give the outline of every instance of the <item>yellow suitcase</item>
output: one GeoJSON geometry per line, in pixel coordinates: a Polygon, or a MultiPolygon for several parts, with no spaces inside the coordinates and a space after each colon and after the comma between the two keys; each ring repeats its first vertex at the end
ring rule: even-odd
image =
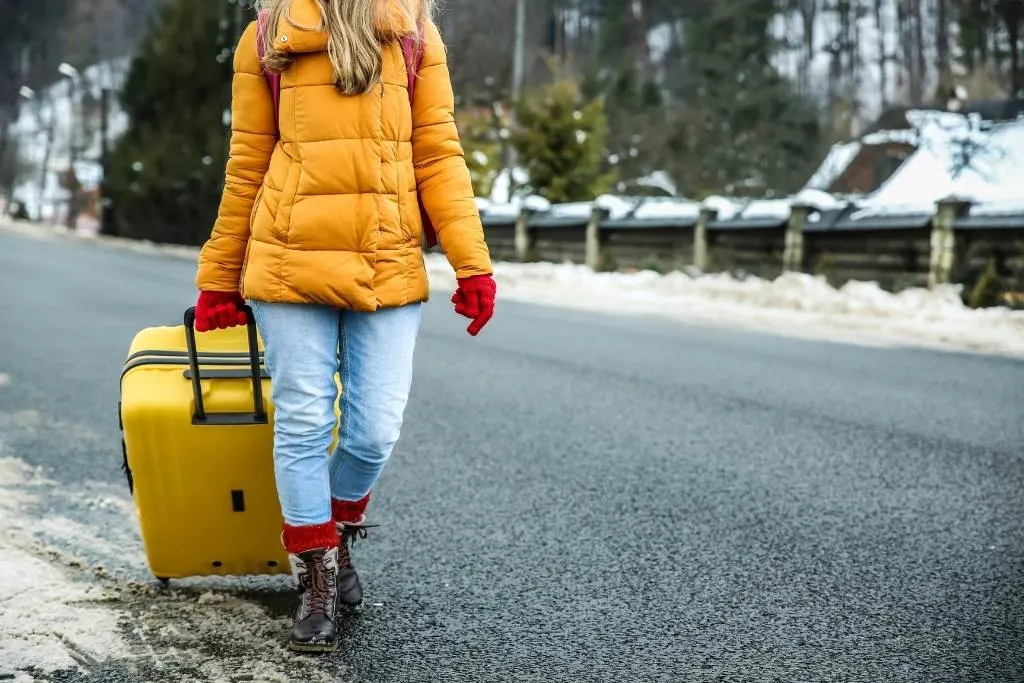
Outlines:
{"type": "Polygon", "coordinates": [[[134,337],[122,372],[119,410],[123,443],[124,468],[135,503],[148,564],[153,575],[162,581],[190,576],[279,574],[292,571],[280,539],[282,518],[276,490],[273,463],[273,406],[270,397],[270,379],[262,365],[262,346],[250,308],[246,307],[249,326],[194,334],[195,308],[187,310],[183,326],[145,328],[134,337]]]}

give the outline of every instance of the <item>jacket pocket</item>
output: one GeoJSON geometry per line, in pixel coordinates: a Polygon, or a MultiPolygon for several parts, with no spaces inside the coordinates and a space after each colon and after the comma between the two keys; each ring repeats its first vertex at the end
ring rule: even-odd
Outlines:
{"type": "Polygon", "coordinates": [[[238,292],[244,297],[246,297],[245,284],[245,277],[249,262],[251,249],[253,242],[253,237],[250,235],[246,245],[239,277],[238,292]]]}
{"type": "Polygon", "coordinates": [[[264,192],[264,185],[261,185],[257,193],[250,214],[249,223],[250,235],[253,231],[255,226],[255,220],[264,192]]]}
{"type": "Polygon", "coordinates": [[[273,231],[277,239],[284,243],[288,242],[288,235],[291,223],[291,217],[298,191],[301,168],[301,163],[293,160],[290,164],[282,188],[281,197],[273,224],[273,231]]]}

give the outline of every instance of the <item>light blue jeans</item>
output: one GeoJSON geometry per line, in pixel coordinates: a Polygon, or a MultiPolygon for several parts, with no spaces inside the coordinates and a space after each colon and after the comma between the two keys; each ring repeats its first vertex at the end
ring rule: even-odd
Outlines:
{"type": "Polygon", "coordinates": [[[387,463],[398,440],[411,387],[414,351],[422,314],[421,303],[369,313],[340,310],[326,306],[250,301],[265,348],[265,365],[270,376],[275,413],[274,436],[274,458],[277,487],[285,523],[295,526],[321,524],[331,520],[331,498],[356,502],[369,493],[387,463]],[[339,442],[335,453],[329,454],[332,430],[336,423],[334,405],[337,398],[336,372],[340,372],[342,388],[339,442]]]}

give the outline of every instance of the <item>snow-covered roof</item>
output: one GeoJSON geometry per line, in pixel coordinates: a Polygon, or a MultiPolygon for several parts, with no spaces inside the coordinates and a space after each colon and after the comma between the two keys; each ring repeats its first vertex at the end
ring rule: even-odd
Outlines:
{"type": "MultiPolygon", "coordinates": [[[[1024,215],[1024,197],[1016,199],[1005,199],[995,200],[977,204],[972,207],[970,212],[972,215],[983,216],[1015,215],[1024,215]]],[[[1024,194],[1024,188],[1021,193],[1024,194]]]]}
{"type": "Polygon", "coordinates": [[[839,179],[862,149],[860,141],[833,144],[826,157],[807,183],[806,188],[826,191],[839,179]]]}
{"type": "Polygon", "coordinates": [[[897,144],[917,145],[919,140],[919,135],[917,130],[911,129],[894,129],[892,130],[882,130],[871,133],[864,136],[861,141],[863,145],[874,145],[897,144]]]}
{"type": "Polygon", "coordinates": [[[918,121],[922,135],[921,145],[875,193],[858,202],[858,218],[887,214],[933,213],[936,202],[950,196],[961,197],[978,203],[1019,201],[1024,192],[1024,119],[992,126],[986,130],[981,128],[978,120],[947,112],[933,112],[942,116],[921,117],[918,121]]]}

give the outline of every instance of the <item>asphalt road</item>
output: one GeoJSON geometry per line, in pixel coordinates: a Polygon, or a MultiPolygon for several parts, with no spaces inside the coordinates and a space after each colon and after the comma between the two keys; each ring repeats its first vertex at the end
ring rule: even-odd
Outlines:
{"type": "MultiPolygon", "coordinates": [[[[473,340],[440,295],[427,310],[404,437],[378,489],[372,520],[383,525],[355,548],[372,607],[344,625],[344,649],[314,665],[333,680],[384,681],[1021,681],[1024,670],[1024,361],[911,349],[869,348],[691,326],[675,322],[557,310],[504,301],[486,334],[473,340]]],[[[7,449],[41,467],[58,485],[46,505],[118,539],[113,550],[75,550],[106,565],[105,582],[125,582],[126,639],[148,612],[141,550],[122,509],[84,504],[78,489],[103,490],[125,499],[116,416],[119,370],[132,334],[148,324],[176,324],[193,298],[191,262],[91,245],[36,241],[0,232],[0,370],[11,378],[0,394],[0,416],[37,411],[34,427],[0,422],[7,449]]],[[[202,658],[259,661],[283,639],[292,600],[283,583],[252,586],[221,582],[172,588],[181,615],[219,590],[277,620],[259,647],[214,629],[193,640],[193,668],[158,667],[138,652],[131,669],[114,657],[96,664],[93,680],[202,680],[202,658]]],[[[150,638],[147,648],[154,662],[162,640],[150,638]]],[[[290,665],[302,681],[308,658],[290,665]]],[[[92,680],[67,672],[60,680],[92,680]]]]}

